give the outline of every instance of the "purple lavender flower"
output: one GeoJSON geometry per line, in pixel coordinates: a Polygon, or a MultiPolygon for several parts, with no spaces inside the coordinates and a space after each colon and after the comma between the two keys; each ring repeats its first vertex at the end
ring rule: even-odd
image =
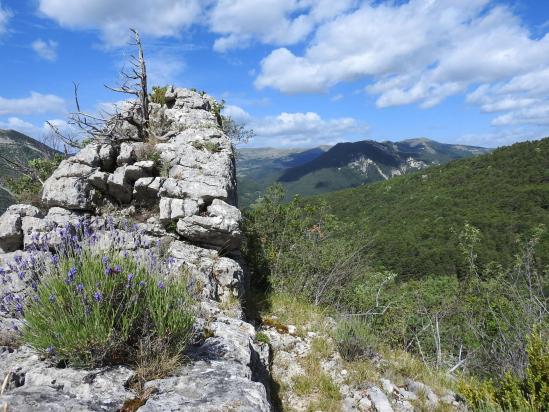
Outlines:
{"type": "Polygon", "coordinates": [[[159,281],[157,285],[159,289],[164,289],[165,287],[164,283],[162,282],[164,281],[159,281]]]}
{"type": "Polygon", "coordinates": [[[110,275],[112,273],[112,269],[111,268],[107,266],[105,269],[105,275],[110,275]]]}
{"type": "Polygon", "coordinates": [[[55,352],[54,349],[54,347],[53,346],[49,346],[47,349],[47,353],[51,355],[52,354],[55,352]]]}
{"type": "Polygon", "coordinates": [[[25,272],[23,271],[19,271],[18,274],[19,279],[22,280],[23,280],[25,276],[25,272]]]}
{"type": "Polygon", "coordinates": [[[56,299],[54,295],[52,294],[51,294],[48,299],[49,299],[49,301],[53,303],[54,301],[55,303],[56,299]]]}
{"type": "Polygon", "coordinates": [[[140,287],[142,287],[146,285],[146,282],[144,281],[140,281],[139,284],[140,287]]]}
{"type": "Polygon", "coordinates": [[[67,275],[67,279],[68,283],[72,283],[77,272],[76,266],[75,268],[74,266],[68,271],[67,275]]]}
{"type": "Polygon", "coordinates": [[[21,255],[16,255],[14,258],[15,263],[19,265],[22,261],[22,259],[23,259],[21,255]]]}
{"type": "Polygon", "coordinates": [[[96,291],[93,296],[93,297],[96,302],[100,302],[102,300],[103,296],[101,292],[100,291],[96,291]]]}
{"type": "Polygon", "coordinates": [[[127,278],[128,282],[131,282],[134,277],[134,274],[130,273],[131,274],[128,274],[127,278]]]}
{"type": "Polygon", "coordinates": [[[121,273],[122,271],[122,269],[120,265],[115,265],[113,271],[116,273],[121,273]]]}
{"type": "Polygon", "coordinates": [[[35,281],[32,281],[31,286],[31,288],[35,291],[37,291],[37,285],[35,281]]]}
{"type": "Polygon", "coordinates": [[[76,287],[76,289],[78,293],[82,293],[84,289],[84,285],[81,283],[79,283],[76,287]]]}
{"type": "Polygon", "coordinates": [[[107,256],[103,256],[102,258],[102,262],[104,266],[108,266],[109,262],[109,260],[107,256]]]}
{"type": "Polygon", "coordinates": [[[53,255],[52,254],[51,259],[52,264],[57,265],[59,263],[59,259],[58,255],[53,255]]]}
{"type": "Polygon", "coordinates": [[[16,312],[21,313],[19,314],[23,314],[23,305],[21,303],[17,303],[16,306],[16,312]]]}

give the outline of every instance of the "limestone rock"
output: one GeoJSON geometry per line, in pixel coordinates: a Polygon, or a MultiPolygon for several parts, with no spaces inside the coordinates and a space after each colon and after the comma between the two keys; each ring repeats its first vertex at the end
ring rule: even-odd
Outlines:
{"type": "Polygon", "coordinates": [[[240,211],[236,208],[219,199],[215,199],[207,209],[209,216],[195,216],[185,217],[179,220],[177,226],[177,232],[184,237],[192,241],[203,243],[220,247],[226,250],[233,250],[239,248],[242,234],[239,226],[241,218],[240,211]]]}
{"type": "Polygon", "coordinates": [[[0,218],[0,253],[12,252],[21,248],[23,244],[22,220],[20,215],[8,212],[7,210],[0,218]]]}
{"type": "Polygon", "coordinates": [[[58,178],[52,176],[44,182],[42,200],[47,206],[58,206],[70,209],[79,210],[91,210],[95,209],[94,200],[96,193],[91,184],[86,180],[79,177],[68,177],[58,178]]]}
{"type": "Polygon", "coordinates": [[[373,386],[367,390],[367,394],[374,408],[378,412],[393,412],[393,409],[387,397],[379,387],[373,386]]]}
{"type": "Polygon", "coordinates": [[[196,200],[188,198],[184,199],[171,198],[167,197],[161,197],[159,205],[160,209],[160,221],[165,224],[171,221],[174,221],[180,218],[191,216],[197,214],[199,211],[198,203],[196,200]]]}

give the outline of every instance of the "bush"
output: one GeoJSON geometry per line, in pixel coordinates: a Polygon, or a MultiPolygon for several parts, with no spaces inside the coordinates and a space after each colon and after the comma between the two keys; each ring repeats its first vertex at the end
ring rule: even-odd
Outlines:
{"type": "Polygon", "coordinates": [[[263,198],[244,214],[244,231],[246,236],[243,251],[253,271],[253,284],[259,289],[270,289],[276,292],[304,298],[315,304],[341,304],[342,291],[355,279],[367,270],[355,242],[349,242],[336,238],[335,233],[347,230],[321,206],[303,206],[298,198],[287,204],[283,204],[284,192],[281,185],[275,185],[268,189],[263,198]]]}
{"type": "MultiPolygon", "coordinates": [[[[188,278],[183,274],[170,274],[170,262],[163,262],[153,250],[145,256],[121,254],[114,238],[113,246],[104,252],[96,245],[96,235],[84,230],[74,236],[68,230],[62,234],[64,241],[52,258],[52,263],[35,266],[45,268],[46,272],[36,290],[36,294],[24,307],[25,326],[23,330],[23,340],[31,346],[49,356],[77,367],[94,367],[103,365],[124,363],[138,364],[153,352],[164,351],[168,356],[176,357],[180,355],[191,338],[191,330],[193,325],[192,302],[188,288],[188,278]]],[[[117,236],[116,231],[106,236],[117,236]]]]}
{"type": "Polygon", "coordinates": [[[167,91],[167,86],[164,87],[154,86],[152,88],[152,93],[150,94],[150,98],[151,102],[156,103],[161,105],[165,105],[165,95],[167,91]]]}
{"type": "Polygon", "coordinates": [[[39,203],[39,198],[42,187],[42,182],[46,180],[55,170],[63,159],[62,155],[57,155],[50,159],[42,158],[33,159],[28,162],[28,173],[16,178],[8,178],[6,184],[9,189],[15,196],[18,202],[35,204],[39,203]]]}
{"type": "Polygon", "coordinates": [[[335,330],[334,337],[338,351],[344,360],[349,361],[361,360],[366,359],[370,359],[374,357],[376,353],[374,347],[373,332],[366,323],[356,319],[352,319],[350,320],[344,320],[339,322],[335,330]]]}

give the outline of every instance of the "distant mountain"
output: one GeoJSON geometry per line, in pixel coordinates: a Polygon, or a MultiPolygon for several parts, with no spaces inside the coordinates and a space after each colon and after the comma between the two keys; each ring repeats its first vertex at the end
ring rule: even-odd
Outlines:
{"type": "MultiPolygon", "coordinates": [[[[28,136],[13,130],[6,130],[0,129],[0,153],[7,156],[11,159],[25,162],[33,159],[55,154],[57,152],[48,146],[28,136]]],[[[5,185],[6,179],[17,177],[19,174],[12,169],[7,162],[0,158],[0,214],[11,204],[16,201],[5,185]]]]}
{"type": "MultiPolygon", "coordinates": [[[[495,150],[485,155],[459,160],[385,181],[317,196],[330,206],[333,213],[356,229],[350,230],[348,235],[360,240],[365,230],[374,240],[369,249],[375,262],[392,271],[404,276],[415,276],[464,274],[467,268],[459,247],[457,235],[467,222],[481,230],[481,240],[476,249],[479,264],[485,267],[491,260],[507,265],[512,264],[518,247],[517,238],[525,236],[541,223],[549,229],[549,137],[538,141],[519,143],[495,150]]],[[[538,262],[540,269],[549,263],[549,234],[546,230],[538,249],[538,262]]],[[[433,142],[427,142],[427,146],[441,151],[433,142]]]]}
{"type": "Polygon", "coordinates": [[[239,201],[240,206],[247,206],[254,202],[268,186],[277,181],[284,171],[290,168],[296,167],[313,160],[327,151],[331,146],[321,146],[311,149],[295,148],[287,149],[265,148],[244,148],[238,149],[236,159],[238,183],[239,201]]]}
{"type": "Polygon", "coordinates": [[[370,140],[337,144],[332,147],[321,147],[307,150],[249,149],[241,150],[241,160],[237,162],[237,172],[239,179],[239,193],[241,205],[245,207],[254,201],[265,188],[277,180],[285,186],[289,198],[295,194],[310,195],[334,191],[391,178],[436,165],[444,164],[452,160],[487,153],[490,149],[472,146],[446,144],[422,138],[405,140],[400,142],[378,142],[370,140]]]}

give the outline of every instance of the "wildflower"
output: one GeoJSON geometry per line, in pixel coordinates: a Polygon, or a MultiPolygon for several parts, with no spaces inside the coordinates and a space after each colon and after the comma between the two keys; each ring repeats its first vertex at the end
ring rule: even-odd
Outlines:
{"type": "Polygon", "coordinates": [[[54,295],[52,294],[51,294],[48,299],[49,299],[49,301],[53,303],[53,301],[54,303],[56,299],[54,295]]]}
{"type": "Polygon", "coordinates": [[[59,263],[59,259],[58,255],[53,255],[52,254],[51,259],[52,264],[57,265],[59,263]]]}
{"type": "Polygon", "coordinates": [[[112,271],[112,269],[111,268],[107,266],[105,269],[105,275],[110,275],[112,271]]]}
{"type": "Polygon", "coordinates": [[[23,305],[21,303],[17,303],[16,306],[16,312],[21,313],[19,314],[23,314],[23,305]]]}
{"type": "Polygon", "coordinates": [[[145,286],[146,282],[144,281],[140,281],[139,284],[140,288],[141,287],[145,286]]]}
{"type": "Polygon", "coordinates": [[[76,287],[76,289],[78,293],[82,293],[84,289],[84,285],[81,283],[79,283],[76,287]]]}
{"type": "Polygon", "coordinates": [[[100,291],[96,291],[93,296],[93,297],[96,302],[100,302],[102,300],[103,296],[101,292],[100,291]]]}
{"type": "Polygon", "coordinates": [[[74,266],[68,271],[67,278],[68,283],[71,283],[74,279],[75,276],[77,272],[76,266],[75,268],[74,266]]]}
{"type": "Polygon", "coordinates": [[[47,349],[47,353],[51,355],[52,354],[54,353],[54,348],[53,346],[49,346],[47,349]]]}
{"type": "Polygon", "coordinates": [[[128,274],[127,278],[128,282],[131,282],[134,277],[134,274],[130,273],[131,274],[128,274]]]}
{"type": "Polygon", "coordinates": [[[114,270],[115,273],[121,273],[122,271],[122,269],[120,265],[115,265],[113,270],[114,270]]]}
{"type": "Polygon", "coordinates": [[[102,259],[103,264],[104,266],[108,266],[109,260],[107,256],[103,256],[102,259]]]}
{"type": "Polygon", "coordinates": [[[158,284],[158,288],[160,289],[164,289],[165,287],[164,283],[161,281],[159,281],[158,284]]]}
{"type": "Polygon", "coordinates": [[[23,280],[25,276],[25,272],[23,271],[19,271],[18,274],[19,279],[22,280],[23,280]]]}

